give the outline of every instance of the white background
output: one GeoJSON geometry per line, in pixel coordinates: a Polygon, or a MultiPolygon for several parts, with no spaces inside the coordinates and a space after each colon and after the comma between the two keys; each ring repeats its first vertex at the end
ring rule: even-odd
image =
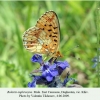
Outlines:
{"type": "Polygon", "coordinates": [[[100,100],[100,88],[0,88],[0,100],[50,100],[48,99],[53,100],[57,99],[60,100],[100,100]],[[55,95],[55,97],[33,97],[30,95],[44,95],[42,94],[51,95],[55,95]],[[21,91],[19,92],[23,92],[24,93],[19,94],[21,93],[10,93],[12,92],[16,91],[15,92],[21,91]],[[29,97],[24,97],[24,95],[28,95],[27,94],[31,96],[29,97]],[[49,92],[60,92],[58,93],[48,93],[49,92]],[[64,97],[62,96],[65,95],[70,95],[66,97],[64,97]],[[29,91],[33,93],[25,93],[25,92],[29,92],[29,91]],[[47,93],[43,93],[44,91],[47,92],[47,93]],[[36,92],[40,92],[41,93],[36,93],[36,92]],[[74,93],[69,93],[69,92],[73,92],[74,93]],[[59,97],[59,95],[61,96],[63,97],[59,97]],[[83,91],[84,93],[81,92],[83,91]],[[58,98],[57,96],[58,94],[58,98]]]}

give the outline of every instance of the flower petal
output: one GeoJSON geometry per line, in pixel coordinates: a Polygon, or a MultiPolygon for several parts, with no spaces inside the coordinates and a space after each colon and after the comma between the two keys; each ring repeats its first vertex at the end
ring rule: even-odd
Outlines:
{"type": "Polygon", "coordinates": [[[66,69],[64,68],[69,67],[69,63],[66,61],[58,61],[54,63],[58,64],[56,65],[62,68],[62,69],[66,69]]]}
{"type": "Polygon", "coordinates": [[[53,80],[53,77],[49,75],[47,76],[46,77],[47,81],[49,82],[53,80]]]}
{"type": "Polygon", "coordinates": [[[50,65],[49,69],[52,70],[56,68],[56,64],[55,63],[51,65],[50,65]]]}
{"type": "Polygon", "coordinates": [[[36,87],[36,81],[33,81],[28,83],[28,87],[32,88],[30,87],[36,87]]]}
{"type": "Polygon", "coordinates": [[[57,70],[53,70],[49,73],[53,76],[57,76],[58,75],[58,71],[57,70]]]}
{"type": "Polygon", "coordinates": [[[33,57],[31,59],[32,62],[39,62],[37,63],[43,64],[43,60],[41,55],[37,54],[33,55],[33,57]]]}

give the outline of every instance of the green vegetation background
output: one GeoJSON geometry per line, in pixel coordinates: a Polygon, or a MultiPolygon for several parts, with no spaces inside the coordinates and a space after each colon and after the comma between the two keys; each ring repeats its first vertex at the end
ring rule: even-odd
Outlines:
{"type": "Polygon", "coordinates": [[[70,69],[71,77],[72,77],[78,80],[80,84],[84,87],[97,87],[98,82],[97,80],[96,73],[95,69],[92,68],[93,64],[92,59],[95,55],[96,57],[97,46],[96,41],[97,43],[96,26],[96,19],[95,21],[96,13],[95,15],[96,9],[96,3],[92,1],[62,1],[8,1],[10,2],[4,1],[0,1],[0,87],[27,87],[27,83],[32,80],[31,79],[28,74],[34,69],[39,67],[39,65],[31,62],[30,60],[33,55],[33,54],[29,52],[23,47],[22,40],[22,36],[25,30],[35,25],[39,17],[47,11],[52,10],[56,12],[58,16],[60,23],[60,28],[61,32],[60,34],[61,38],[60,43],[60,49],[61,53],[65,56],[59,60],[66,60],[68,61],[70,65],[70,69]],[[74,49],[72,48],[78,45],[79,45],[79,47],[74,49]]]}

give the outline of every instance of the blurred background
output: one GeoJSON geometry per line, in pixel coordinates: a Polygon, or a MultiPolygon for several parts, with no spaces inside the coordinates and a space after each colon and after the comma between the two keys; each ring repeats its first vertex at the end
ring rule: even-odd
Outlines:
{"type": "Polygon", "coordinates": [[[39,17],[47,11],[52,10],[56,12],[58,16],[60,24],[60,31],[61,29],[60,38],[61,36],[60,43],[60,50],[63,55],[65,55],[59,60],[66,60],[69,62],[70,66],[70,77],[72,77],[76,79],[79,83],[81,85],[84,87],[97,87],[98,83],[95,69],[92,68],[93,64],[92,60],[97,54],[97,43],[96,22],[96,2],[90,1],[38,1],[8,1],[10,2],[4,1],[0,1],[0,87],[27,87],[27,83],[32,80],[30,79],[29,73],[34,69],[38,68],[40,64],[34,63],[32,63],[30,59],[34,55],[28,51],[23,47],[22,40],[22,36],[25,30],[35,25],[39,17]],[[80,46],[77,48],[73,48],[78,45],[80,46]]]}

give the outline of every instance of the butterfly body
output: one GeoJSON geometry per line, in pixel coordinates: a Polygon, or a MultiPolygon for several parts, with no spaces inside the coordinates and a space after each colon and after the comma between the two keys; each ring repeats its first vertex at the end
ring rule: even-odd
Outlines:
{"type": "Polygon", "coordinates": [[[35,26],[35,27],[30,28],[24,32],[23,39],[23,44],[25,48],[31,52],[36,53],[51,55],[52,57],[61,56],[60,52],[58,50],[60,39],[60,30],[59,21],[57,16],[55,12],[53,11],[49,11],[47,12],[40,17],[35,26]]]}

